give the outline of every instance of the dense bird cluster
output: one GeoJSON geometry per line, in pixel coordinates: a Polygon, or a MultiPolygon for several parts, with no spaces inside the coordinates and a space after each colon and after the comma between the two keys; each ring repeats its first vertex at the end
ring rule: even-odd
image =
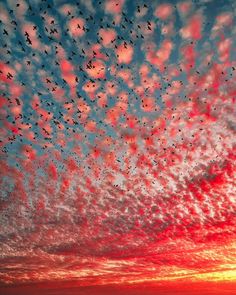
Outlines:
{"type": "Polygon", "coordinates": [[[161,1],[144,1],[116,0],[94,1],[90,0],[70,1],[49,0],[15,1],[7,0],[0,3],[0,82],[0,164],[1,182],[0,205],[0,281],[5,284],[51,280],[68,280],[76,278],[82,284],[100,284],[112,282],[161,279],[169,276],[178,277],[181,269],[183,276],[199,276],[206,273],[235,270],[235,214],[236,210],[235,175],[235,102],[236,98],[235,25],[235,1],[161,1]]]}

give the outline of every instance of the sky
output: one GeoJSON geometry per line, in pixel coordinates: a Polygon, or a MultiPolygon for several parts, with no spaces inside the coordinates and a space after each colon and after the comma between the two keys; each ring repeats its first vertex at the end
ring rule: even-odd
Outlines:
{"type": "Polygon", "coordinates": [[[160,1],[102,0],[61,1],[57,0],[0,0],[0,246],[0,294],[55,294],[129,294],[236,294],[236,156],[235,152],[236,136],[236,93],[235,24],[236,2],[230,0],[160,1]]]}

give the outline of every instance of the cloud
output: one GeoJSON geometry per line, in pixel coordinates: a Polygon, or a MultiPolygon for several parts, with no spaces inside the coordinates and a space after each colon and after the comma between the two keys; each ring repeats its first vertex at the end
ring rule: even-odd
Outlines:
{"type": "Polygon", "coordinates": [[[127,45],[123,44],[122,44],[120,45],[119,45],[116,51],[116,54],[118,62],[121,63],[129,64],[132,60],[134,51],[132,46],[128,44],[127,45]]]}
{"type": "Polygon", "coordinates": [[[172,5],[168,4],[161,4],[160,6],[159,4],[155,10],[154,15],[160,19],[162,20],[166,20],[167,19],[172,15],[173,11],[172,5]]]}

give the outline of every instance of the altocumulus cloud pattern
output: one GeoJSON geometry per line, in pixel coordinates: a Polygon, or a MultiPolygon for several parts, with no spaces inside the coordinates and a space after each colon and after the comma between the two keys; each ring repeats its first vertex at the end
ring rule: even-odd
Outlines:
{"type": "Polygon", "coordinates": [[[235,22],[236,2],[228,0],[161,1],[99,0],[64,1],[60,0],[1,0],[0,5],[0,192],[0,294],[135,294],[236,294],[236,157],[235,150],[236,136],[236,97],[235,22]]]}

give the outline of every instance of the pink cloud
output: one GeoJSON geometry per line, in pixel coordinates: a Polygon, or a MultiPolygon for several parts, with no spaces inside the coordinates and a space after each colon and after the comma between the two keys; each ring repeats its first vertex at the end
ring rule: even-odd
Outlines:
{"type": "Polygon", "coordinates": [[[107,60],[108,58],[105,54],[101,52],[102,46],[99,44],[94,44],[87,50],[86,54],[87,52],[87,57],[91,59],[94,59],[92,58],[96,57],[96,59],[107,60]]]}
{"type": "Polygon", "coordinates": [[[23,87],[19,86],[20,85],[13,84],[10,89],[12,96],[17,97],[21,96],[21,95],[23,92],[23,87]]]}
{"type": "Polygon", "coordinates": [[[72,5],[66,4],[62,6],[61,6],[59,10],[60,10],[61,14],[65,15],[65,16],[69,13],[77,14],[76,13],[76,7],[72,5]]]}
{"type": "Polygon", "coordinates": [[[192,3],[189,1],[185,1],[183,2],[182,2],[178,4],[178,8],[179,12],[183,15],[186,15],[190,10],[192,6],[192,3]]]}
{"type": "Polygon", "coordinates": [[[162,26],[161,32],[163,33],[161,34],[168,36],[173,35],[174,31],[174,24],[171,22],[167,25],[162,26]]]}
{"type": "Polygon", "coordinates": [[[22,113],[22,105],[20,106],[16,106],[16,105],[12,107],[11,108],[11,113],[15,116],[17,116],[22,113]]]}
{"type": "Polygon", "coordinates": [[[156,47],[153,43],[149,43],[147,47],[146,45],[145,51],[146,49],[146,57],[149,62],[154,65],[162,71],[164,70],[164,65],[168,60],[170,56],[171,52],[173,48],[173,43],[171,40],[167,39],[163,41],[159,49],[157,51],[155,47],[156,47]]]}
{"type": "Polygon", "coordinates": [[[163,4],[159,5],[156,9],[154,13],[154,15],[162,20],[165,20],[169,18],[173,12],[173,10],[172,5],[168,4],[163,4]]]}
{"type": "Polygon", "coordinates": [[[106,92],[108,94],[112,96],[114,96],[116,94],[117,90],[117,86],[115,82],[109,81],[108,81],[105,86],[106,92]]]}
{"type": "Polygon", "coordinates": [[[105,65],[102,60],[97,59],[92,61],[91,61],[85,64],[84,66],[86,71],[91,77],[95,79],[100,78],[105,78],[105,76],[106,70],[105,65]]]}
{"type": "Polygon", "coordinates": [[[77,106],[80,111],[84,116],[86,119],[88,115],[89,114],[91,109],[89,105],[81,99],[79,100],[78,101],[77,106]]]}
{"type": "Polygon", "coordinates": [[[116,51],[117,58],[119,63],[123,63],[128,64],[132,61],[133,55],[133,53],[134,51],[132,46],[128,44],[127,45],[121,44],[123,45],[119,45],[116,51]]]}
{"type": "Polygon", "coordinates": [[[150,112],[154,111],[156,106],[155,103],[155,99],[152,97],[144,97],[143,99],[142,97],[141,105],[141,109],[146,112],[150,112]]]}
{"type": "Polygon", "coordinates": [[[96,130],[96,122],[91,120],[87,122],[85,126],[85,130],[89,131],[90,132],[95,132],[96,130]]]}
{"type": "Polygon", "coordinates": [[[115,106],[109,109],[106,113],[106,117],[105,122],[114,126],[117,124],[120,118],[120,116],[122,111],[122,107],[120,104],[119,106],[115,106]]]}
{"type": "Polygon", "coordinates": [[[139,71],[139,75],[145,77],[149,74],[150,70],[148,65],[146,64],[142,64],[140,67],[139,71]]]}
{"type": "Polygon", "coordinates": [[[89,81],[83,85],[83,90],[87,92],[88,93],[94,92],[97,91],[98,87],[99,89],[100,84],[96,82],[95,83],[90,81],[89,81]]]}
{"type": "Polygon", "coordinates": [[[98,97],[97,101],[97,105],[101,108],[105,108],[107,104],[107,94],[103,92],[99,92],[98,94],[97,92],[97,99],[98,97]]]}
{"type": "Polygon", "coordinates": [[[100,29],[99,32],[99,34],[102,39],[101,41],[103,46],[106,47],[108,47],[112,45],[112,43],[111,43],[116,37],[116,31],[112,29],[100,29]]]}
{"type": "Polygon", "coordinates": [[[105,8],[106,12],[113,14],[120,14],[125,1],[123,0],[107,0],[105,3],[105,8]]]}
{"type": "Polygon", "coordinates": [[[233,17],[231,13],[223,13],[216,17],[217,23],[219,25],[226,26],[231,24],[233,20],[233,17]]]}
{"type": "Polygon", "coordinates": [[[173,81],[171,84],[171,86],[169,90],[168,89],[168,93],[173,95],[174,94],[178,94],[182,89],[183,85],[184,84],[180,82],[182,81],[175,80],[177,81],[173,81]]]}
{"type": "Polygon", "coordinates": [[[131,77],[131,71],[127,69],[123,70],[121,70],[116,73],[117,76],[121,78],[127,83],[130,81],[131,77]]]}
{"type": "Polygon", "coordinates": [[[38,39],[37,34],[37,30],[34,30],[34,23],[25,23],[22,27],[22,33],[23,37],[27,32],[29,36],[30,41],[31,39],[32,44],[28,44],[28,46],[32,46],[32,48],[37,49],[39,49],[41,44],[38,39]]]}
{"type": "Polygon", "coordinates": [[[73,71],[74,69],[73,65],[68,61],[64,59],[65,60],[62,60],[60,64],[62,72],[67,73],[73,71]]]}
{"type": "Polygon", "coordinates": [[[84,84],[82,88],[87,94],[89,98],[93,101],[94,101],[96,97],[95,98],[95,93],[98,89],[100,85],[98,82],[94,82],[96,83],[89,81],[88,82],[84,84]]]}
{"type": "Polygon", "coordinates": [[[153,34],[156,26],[154,22],[153,21],[149,21],[149,23],[145,22],[140,22],[141,32],[144,35],[149,35],[153,34]]]}
{"type": "Polygon", "coordinates": [[[202,35],[201,33],[202,29],[202,16],[198,14],[196,15],[195,15],[189,19],[187,25],[180,30],[180,33],[184,39],[192,39],[197,40],[201,39],[202,35]]]}
{"type": "Polygon", "coordinates": [[[81,37],[83,36],[85,32],[84,28],[85,22],[82,18],[74,18],[69,21],[68,26],[70,32],[72,36],[77,37],[81,37]]]}
{"type": "Polygon", "coordinates": [[[226,13],[226,12],[221,14],[216,17],[216,22],[212,30],[213,35],[217,32],[224,29],[225,28],[233,25],[233,17],[231,13],[226,13]]]}
{"type": "Polygon", "coordinates": [[[168,60],[171,53],[173,47],[173,43],[169,40],[164,40],[162,44],[160,49],[156,52],[156,56],[158,60],[159,63],[162,64],[168,60]]]}
{"type": "Polygon", "coordinates": [[[228,39],[223,40],[218,43],[218,49],[219,57],[221,62],[227,62],[225,61],[229,60],[230,53],[231,49],[232,41],[230,38],[226,38],[228,39]]]}

